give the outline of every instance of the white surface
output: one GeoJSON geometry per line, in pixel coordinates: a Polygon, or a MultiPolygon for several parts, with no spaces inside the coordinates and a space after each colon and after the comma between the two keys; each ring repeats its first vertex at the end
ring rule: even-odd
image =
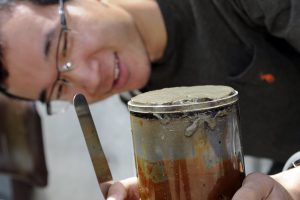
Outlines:
{"type": "MultiPolygon", "coordinates": [[[[43,120],[45,152],[49,174],[49,185],[45,188],[36,189],[34,199],[39,200],[81,200],[85,199],[94,200],[99,200],[100,192],[96,178],[80,126],[72,105],[66,113],[49,117],[46,115],[44,106],[39,104],[38,107],[43,120]]],[[[125,105],[120,101],[118,96],[114,96],[106,100],[90,106],[90,107],[99,136],[105,152],[115,180],[135,176],[134,161],[130,128],[129,113],[125,105]]]]}

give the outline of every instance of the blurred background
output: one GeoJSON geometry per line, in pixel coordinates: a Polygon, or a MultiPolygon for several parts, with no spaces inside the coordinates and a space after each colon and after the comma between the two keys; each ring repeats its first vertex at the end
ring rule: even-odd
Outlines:
{"type": "MultiPolygon", "coordinates": [[[[46,159],[49,176],[49,182],[47,188],[36,188],[34,192],[34,199],[40,200],[65,199],[80,200],[85,199],[94,200],[98,200],[101,195],[91,161],[88,152],[81,128],[73,106],[70,107],[66,113],[52,116],[47,116],[43,105],[39,104],[38,107],[39,112],[43,119],[44,139],[46,159]]],[[[118,180],[130,177],[135,175],[134,161],[130,127],[129,113],[126,106],[121,101],[117,95],[105,100],[92,105],[90,107],[99,136],[101,142],[109,163],[114,180],[118,180]]]]}
{"type": "MultiPolygon", "coordinates": [[[[37,103],[38,113],[41,115],[46,163],[48,171],[48,183],[46,187],[34,187],[34,200],[65,200],[69,199],[76,200],[81,200],[85,199],[94,200],[99,200],[102,196],[96,178],[81,129],[73,106],[70,107],[66,113],[52,116],[47,116],[43,104],[37,103]]],[[[110,165],[114,180],[118,180],[130,177],[135,176],[135,170],[130,125],[129,113],[126,106],[123,104],[117,95],[115,95],[105,100],[92,105],[90,107],[99,136],[110,165]]],[[[271,163],[268,159],[255,159],[246,155],[245,161],[246,163],[246,174],[255,171],[267,172],[271,163]]],[[[10,200],[10,185],[9,178],[4,175],[0,175],[0,195],[0,200],[10,200]]]]}

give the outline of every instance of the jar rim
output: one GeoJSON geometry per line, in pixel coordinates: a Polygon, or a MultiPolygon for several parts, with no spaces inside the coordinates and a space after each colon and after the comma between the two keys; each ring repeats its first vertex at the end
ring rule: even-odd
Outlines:
{"type": "Polygon", "coordinates": [[[232,90],[234,91],[229,95],[225,97],[218,99],[209,100],[200,102],[187,102],[180,104],[144,104],[136,102],[135,102],[131,100],[128,102],[128,108],[130,112],[145,113],[173,113],[184,112],[199,111],[212,109],[227,106],[231,104],[233,104],[238,101],[238,93],[236,90],[232,90]]]}

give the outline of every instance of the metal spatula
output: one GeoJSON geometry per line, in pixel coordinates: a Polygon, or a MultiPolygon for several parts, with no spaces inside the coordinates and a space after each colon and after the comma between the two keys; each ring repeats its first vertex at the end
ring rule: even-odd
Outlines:
{"type": "Polygon", "coordinates": [[[102,194],[106,197],[109,186],[112,184],[112,177],[110,169],[106,158],[99,139],[97,132],[86,98],[81,94],[75,94],[73,101],[75,108],[83,133],[93,165],[102,194]]]}

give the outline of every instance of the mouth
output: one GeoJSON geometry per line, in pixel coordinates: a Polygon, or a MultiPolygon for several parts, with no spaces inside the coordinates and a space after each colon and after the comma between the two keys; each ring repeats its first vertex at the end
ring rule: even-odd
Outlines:
{"type": "Polygon", "coordinates": [[[115,57],[114,72],[114,82],[117,82],[120,77],[120,64],[119,59],[117,54],[115,52],[115,57]]]}
{"type": "Polygon", "coordinates": [[[121,59],[119,55],[115,51],[114,55],[115,59],[113,75],[113,82],[112,89],[115,90],[119,91],[123,89],[126,85],[128,80],[129,74],[125,64],[124,65],[124,60],[121,59]]]}

